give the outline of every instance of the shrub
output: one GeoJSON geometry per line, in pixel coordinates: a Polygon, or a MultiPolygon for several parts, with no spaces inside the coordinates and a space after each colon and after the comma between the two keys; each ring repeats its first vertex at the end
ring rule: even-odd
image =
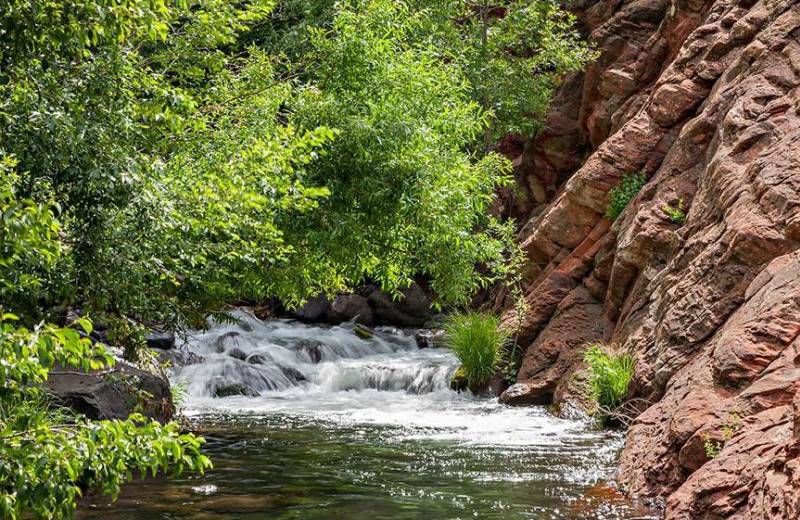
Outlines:
{"type": "Polygon", "coordinates": [[[589,365],[589,381],[591,397],[597,402],[598,407],[607,411],[613,411],[621,406],[628,392],[629,385],[634,373],[634,362],[632,356],[628,354],[618,354],[612,353],[610,347],[600,344],[594,344],[589,346],[584,355],[584,361],[589,365]]]}
{"type": "Polygon", "coordinates": [[[721,429],[722,437],[720,440],[716,440],[709,435],[704,436],[704,446],[706,454],[709,458],[715,458],[722,450],[727,441],[731,439],[741,426],[741,418],[737,412],[730,412],[728,419],[723,425],[721,429]]]}
{"type": "Polygon", "coordinates": [[[682,225],[684,224],[686,215],[684,209],[684,202],[682,198],[678,200],[677,207],[673,208],[673,207],[669,205],[665,205],[662,209],[667,216],[670,222],[682,225]]]}
{"type": "Polygon", "coordinates": [[[622,213],[629,203],[647,182],[646,175],[643,173],[634,174],[625,174],[621,183],[609,191],[609,202],[606,209],[606,216],[613,221],[622,213]]]}
{"type": "Polygon", "coordinates": [[[450,316],[445,323],[445,340],[447,347],[453,351],[461,364],[460,372],[470,389],[474,390],[487,383],[494,373],[501,356],[501,350],[509,337],[508,333],[498,329],[499,320],[494,316],[470,311],[465,313],[457,313],[450,316]]]}

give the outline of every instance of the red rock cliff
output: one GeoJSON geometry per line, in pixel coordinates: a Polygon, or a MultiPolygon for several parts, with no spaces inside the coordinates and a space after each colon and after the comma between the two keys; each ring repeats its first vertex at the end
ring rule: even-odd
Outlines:
{"type": "Polygon", "coordinates": [[[529,196],[504,208],[510,214],[527,216],[520,236],[529,259],[525,275],[530,309],[522,321],[522,339],[527,347],[517,383],[502,398],[511,403],[558,401],[568,392],[572,373],[580,367],[580,349],[587,341],[617,341],[636,354],[635,395],[650,405],[631,426],[621,461],[621,480],[630,494],[663,501],[668,519],[800,519],[800,87],[800,6],[796,0],[604,0],[579,9],[580,23],[601,55],[585,74],[569,78],[561,87],[548,120],[548,129],[516,159],[518,178],[529,196]],[[604,217],[608,191],[627,173],[645,171],[649,182],[613,224],[604,217]],[[733,421],[738,428],[717,457],[707,458],[704,439],[721,439],[733,421]],[[686,210],[685,224],[672,223],[663,209],[682,200],[686,210]]]}

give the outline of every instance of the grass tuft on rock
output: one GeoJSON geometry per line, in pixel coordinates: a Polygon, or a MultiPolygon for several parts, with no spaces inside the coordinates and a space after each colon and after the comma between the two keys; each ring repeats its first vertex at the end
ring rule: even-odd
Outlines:
{"type": "Polygon", "coordinates": [[[453,351],[461,364],[459,371],[460,376],[465,380],[469,389],[474,391],[488,382],[495,373],[497,365],[501,358],[501,352],[510,335],[504,331],[498,329],[499,321],[497,317],[487,314],[470,311],[463,313],[456,313],[448,317],[444,325],[446,346],[453,351]]]}
{"type": "Polygon", "coordinates": [[[597,343],[589,345],[584,354],[584,361],[588,364],[590,392],[590,397],[595,400],[601,414],[606,414],[619,408],[623,403],[628,393],[629,386],[634,374],[634,361],[631,355],[623,353],[615,353],[613,347],[597,343]]]}

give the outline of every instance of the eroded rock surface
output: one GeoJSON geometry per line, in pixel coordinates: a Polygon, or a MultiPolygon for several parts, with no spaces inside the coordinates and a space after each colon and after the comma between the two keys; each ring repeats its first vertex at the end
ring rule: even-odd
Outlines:
{"type": "MultiPolygon", "coordinates": [[[[521,240],[530,259],[525,271],[530,311],[521,318],[522,341],[527,347],[518,381],[503,399],[519,402],[563,399],[566,382],[580,365],[580,346],[591,341],[618,342],[636,355],[635,396],[652,404],[631,426],[622,459],[621,480],[630,494],[662,502],[668,519],[800,519],[800,157],[800,4],[786,0],[640,0],[592,3],[578,11],[581,26],[602,53],[584,75],[566,79],[548,119],[548,129],[517,158],[517,174],[539,205],[522,224],[521,240]],[[613,224],[603,217],[609,190],[628,173],[645,172],[649,182],[613,224]],[[673,222],[664,208],[684,207],[685,222],[673,222]],[[721,452],[710,460],[705,446],[707,439],[720,445],[721,452]]],[[[514,325],[518,319],[510,309],[503,320],[514,325]]],[[[496,305],[511,308],[501,294],[496,305]]]]}

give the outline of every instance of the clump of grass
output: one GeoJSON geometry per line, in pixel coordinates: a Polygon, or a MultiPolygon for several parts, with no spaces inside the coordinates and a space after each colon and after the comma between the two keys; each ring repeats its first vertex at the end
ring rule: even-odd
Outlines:
{"type": "Polygon", "coordinates": [[[470,311],[463,313],[456,313],[448,317],[444,325],[446,346],[452,350],[461,363],[460,374],[466,380],[468,388],[474,391],[488,382],[495,372],[498,363],[501,359],[501,350],[509,338],[509,334],[504,331],[498,329],[499,321],[497,317],[491,315],[470,311]]]}
{"type": "Polygon", "coordinates": [[[625,174],[620,184],[608,191],[609,203],[606,209],[606,216],[613,221],[620,215],[630,202],[646,183],[647,179],[645,173],[632,173],[630,174],[625,174]]]}
{"type": "Polygon", "coordinates": [[[634,373],[634,361],[631,355],[622,353],[614,353],[612,348],[606,345],[598,344],[591,344],[584,353],[584,361],[588,364],[589,374],[588,380],[590,387],[591,396],[596,402],[601,413],[606,412],[612,412],[622,405],[627,395],[630,383],[634,373]]]}

